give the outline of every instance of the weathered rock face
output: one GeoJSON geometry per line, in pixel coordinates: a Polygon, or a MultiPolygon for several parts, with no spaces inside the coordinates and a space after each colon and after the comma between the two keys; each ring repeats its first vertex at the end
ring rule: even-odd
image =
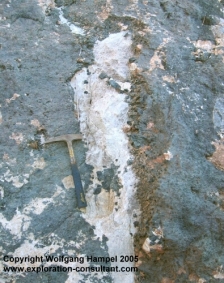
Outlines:
{"type": "MultiPolygon", "coordinates": [[[[169,282],[221,282],[224,278],[223,262],[224,226],[224,96],[223,76],[224,72],[224,37],[223,1],[217,0],[210,3],[204,0],[196,1],[128,1],[102,0],[98,1],[48,0],[2,0],[0,4],[0,79],[1,95],[0,110],[1,160],[0,197],[1,253],[15,257],[55,255],[64,255],[81,258],[86,256],[109,257],[124,255],[135,255],[139,257],[139,262],[115,263],[120,267],[138,267],[138,272],[37,272],[3,272],[0,276],[0,282],[128,282],[164,283],[169,282]],[[42,145],[46,138],[63,134],[80,132],[84,139],[73,143],[76,158],[82,179],[88,205],[85,213],[80,212],[77,207],[67,148],[64,143],[42,145]]],[[[68,266],[65,262],[16,263],[1,261],[1,271],[4,266],[36,267],[68,266]]],[[[90,262],[70,262],[69,267],[98,266],[102,263],[90,262]]]]}

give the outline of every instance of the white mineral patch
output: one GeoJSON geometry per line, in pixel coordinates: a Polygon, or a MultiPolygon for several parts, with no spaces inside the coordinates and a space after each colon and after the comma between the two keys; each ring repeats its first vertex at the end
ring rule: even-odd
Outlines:
{"type": "Polygon", "coordinates": [[[0,28],[10,28],[11,25],[9,24],[5,24],[7,25],[2,25],[0,28]]]}
{"type": "Polygon", "coordinates": [[[173,157],[172,153],[169,151],[166,153],[164,153],[164,156],[165,160],[169,160],[168,161],[172,159],[173,157]]]}
{"type": "Polygon", "coordinates": [[[122,92],[124,90],[128,90],[129,93],[131,90],[131,83],[127,82],[121,83],[123,82],[118,82],[121,87],[122,92]]]}
{"type": "MultiPolygon", "coordinates": [[[[13,175],[13,173],[8,169],[0,178],[1,181],[10,183],[11,182],[13,186],[17,188],[21,188],[23,185],[28,183],[28,179],[31,173],[32,173],[36,170],[39,169],[43,170],[46,165],[44,158],[40,158],[36,157],[34,160],[33,164],[29,165],[31,164],[26,165],[29,167],[31,166],[34,169],[30,170],[29,174],[27,173],[20,175],[13,175]]],[[[16,165],[16,159],[10,159],[8,155],[9,154],[4,154],[3,157],[3,159],[7,165],[14,166],[16,165]]],[[[17,137],[18,139],[18,135],[13,135],[14,139],[16,137],[17,144],[18,142],[17,137]]],[[[31,151],[29,155],[34,156],[33,151],[31,151]]]]}
{"type": "Polygon", "coordinates": [[[0,123],[1,125],[3,120],[2,117],[2,113],[0,111],[0,123]]]}
{"type": "Polygon", "coordinates": [[[213,113],[213,120],[215,128],[217,128],[219,132],[218,133],[223,139],[224,131],[224,98],[218,98],[215,103],[213,113]]]}
{"type": "MultiPolygon", "coordinates": [[[[37,257],[45,259],[46,254],[48,256],[56,253],[59,249],[63,249],[65,245],[71,248],[67,254],[72,257],[77,256],[78,258],[87,256],[84,254],[77,254],[74,248],[78,245],[82,245],[84,243],[80,242],[68,241],[64,239],[57,236],[56,234],[52,233],[51,236],[52,241],[50,245],[44,245],[40,240],[35,238],[33,234],[29,234],[25,241],[12,253],[9,255],[18,259],[18,263],[8,261],[4,263],[8,266],[17,266],[26,268],[29,267],[37,267],[43,264],[42,262],[38,260],[32,263],[29,260],[25,261],[24,258],[27,257],[36,259],[37,257]],[[19,261],[23,260],[23,262],[19,261]]],[[[77,267],[86,267],[90,265],[85,260],[83,264],[77,261],[67,263],[62,261],[48,262],[44,263],[44,267],[56,266],[71,267],[74,269],[77,267]]],[[[84,281],[89,283],[93,282],[90,280],[84,280],[85,278],[86,272],[79,272],[73,271],[68,273],[68,277],[65,283],[71,283],[84,281]]],[[[2,262],[0,260],[0,269],[2,270],[3,266],[2,262]]],[[[102,278],[102,274],[99,273],[97,276],[99,279],[102,278]]],[[[24,276],[21,272],[19,276],[24,276]]],[[[56,256],[60,256],[59,252],[56,256]]]]}
{"type": "Polygon", "coordinates": [[[125,37],[126,32],[119,32],[121,33],[112,34],[107,38],[102,41],[97,41],[94,47],[94,51],[96,66],[98,67],[103,71],[109,76],[114,78],[115,80],[119,80],[123,81],[129,78],[129,74],[128,61],[132,54],[131,49],[131,45],[132,41],[130,36],[125,37]]]}
{"type": "MultiPolygon", "coordinates": [[[[88,204],[86,214],[82,214],[90,224],[95,226],[95,234],[102,239],[103,234],[108,238],[107,244],[110,256],[121,255],[134,255],[133,240],[131,234],[136,233],[133,224],[132,215],[135,213],[139,214],[138,206],[134,198],[136,187],[136,178],[130,166],[127,166],[127,161],[132,158],[129,150],[128,139],[122,129],[127,125],[128,115],[128,104],[124,101],[125,95],[118,92],[107,84],[106,80],[99,79],[99,75],[104,72],[115,80],[124,82],[129,79],[130,72],[128,66],[128,59],[133,56],[131,50],[131,46],[132,42],[130,36],[125,37],[125,32],[121,32],[116,34],[112,34],[103,41],[99,41],[94,45],[95,64],[89,68],[89,76],[86,67],[73,77],[71,84],[75,92],[75,101],[80,123],[80,128],[88,147],[86,158],[86,162],[94,167],[93,174],[94,180],[86,196],[88,204]],[[93,191],[99,183],[96,172],[102,171],[106,168],[110,168],[113,163],[119,167],[117,174],[121,185],[120,195],[119,197],[113,192],[108,192],[102,189],[101,193],[97,195],[93,194],[93,191]],[[89,84],[84,84],[85,79],[89,84]],[[115,210],[115,201],[117,205],[115,210]]],[[[134,282],[134,275],[131,273],[113,273],[114,283],[130,283],[134,282]]],[[[126,266],[133,266],[133,263],[126,263],[126,266]]]]}
{"type": "Polygon", "coordinates": [[[27,207],[24,208],[24,213],[28,214],[31,213],[31,212],[35,214],[40,215],[49,204],[53,202],[52,198],[36,198],[32,200],[27,207]]]}
{"type": "Polygon", "coordinates": [[[8,182],[12,182],[12,185],[17,188],[21,188],[26,182],[20,182],[20,177],[18,176],[10,176],[9,178],[5,178],[6,181],[8,182]]]}
{"type": "Polygon", "coordinates": [[[85,35],[85,31],[81,28],[77,26],[76,26],[68,21],[64,16],[63,12],[62,8],[63,10],[63,7],[59,7],[61,8],[58,8],[59,12],[60,23],[62,24],[66,24],[70,29],[72,33],[83,35],[85,35]]]}
{"type": "Polygon", "coordinates": [[[193,43],[196,48],[198,48],[203,49],[207,51],[211,51],[214,47],[215,49],[215,45],[213,45],[211,41],[207,40],[199,40],[194,42],[193,43]]]}
{"type": "Polygon", "coordinates": [[[40,143],[43,144],[45,143],[45,139],[43,134],[41,134],[40,137],[40,143]]]}
{"type": "MultiPolygon", "coordinates": [[[[22,186],[28,182],[26,178],[23,178],[23,176],[13,176],[13,175],[9,169],[2,175],[1,180],[2,182],[6,182],[5,181],[10,183],[11,181],[12,183],[12,185],[17,188],[21,188],[22,186]]],[[[8,164],[10,164],[10,162],[5,162],[8,164]]]]}
{"type": "Polygon", "coordinates": [[[3,199],[4,197],[4,188],[0,186],[0,199],[3,199]]]}
{"type": "Polygon", "coordinates": [[[36,169],[42,169],[40,170],[44,169],[44,168],[46,165],[44,158],[41,157],[40,159],[37,158],[36,157],[34,162],[31,166],[36,169]]]}
{"type": "Polygon", "coordinates": [[[11,220],[8,221],[0,212],[0,222],[4,229],[8,230],[9,232],[17,238],[20,239],[22,235],[22,233],[26,231],[28,229],[31,219],[29,216],[22,214],[17,209],[16,213],[11,220]]]}
{"type": "Polygon", "coordinates": [[[218,267],[216,271],[213,272],[213,277],[216,279],[224,279],[224,273],[223,266],[222,265],[218,267]]]}
{"type": "Polygon", "coordinates": [[[61,194],[63,198],[63,196],[64,192],[62,188],[58,186],[57,186],[55,191],[52,197],[50,198],[36,198],[31,201],[22,211],[19,211],[17,207],[16,213],[11,220],[7,220],[0,212],[0,222],[4,228],[17,238],[19,239],[21,238],[23,233],[29,228],[32,218],[32,214],[36,214],[37,215],[41,214],[44,210],[50,203],[54,203],[54,198],[61,194]]]}
{"type": "Polygon", "coordinates": [[[223,59],[223,63],[224,61],[224,55],[223,57],[224,52],[222,47],[224,47],[224,34],[223,30],[224,26],[224,20],[221,18],[220,17],[218,25],[212,25],[211,27],[211,31],[212,31],[215,38],[216,44],[214,44],[210,41],[209,40],[205,40],[191,41],[189,37],[187,37],[187,40],[192,43],[193,43],[197,50],[196,52],[192,52],[192,54],[196,55],[199,53],[197,52],[206,51],[212,53],[216,55],[221,55],[223,59]]]}

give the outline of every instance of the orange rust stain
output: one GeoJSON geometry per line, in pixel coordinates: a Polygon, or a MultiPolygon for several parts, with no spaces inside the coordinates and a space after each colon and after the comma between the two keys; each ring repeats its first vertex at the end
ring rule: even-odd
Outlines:
{"type": "Polygon", "coordinates": [[[139,153],[141,154],[145,152],[146,151],[151,149],[151,146],[143,146],[139,148],[139,153]]]}
{"type": "Polygon", "coordinates": [[[147,129],[155,128],[153,127],[155,126],[153,122],[149,122],[147,125],[147,129]]]}
{"type": "Polygon", "coordinates": [[[160,164],[161,164],[165,161],[166,161],[164,154],[162,155],[161,155],[154,159],[148,162],[148,166],[153,169],[155,165],[160,164]]]}
{"type": "Polygon", "coordinates": [[[194,282],[198,282],[199,278],[196,274],[192,273],[189,275],[189,281],[194,282]]]}
{"type": "Polygon", "coordinates": [[[186,274],[186,272],[182,266],[181,269],[180,267],[177,273],[178,275],[179,273],[179,275],[183,273],[184,274],[186,274]]]}
{"type": "Polygon", "coordinates": [[[208,158],[208,160],[212,162],[214,165],[216,167],[221,170],[224,170],[224,139],[219,140],[221,141],[213,142],[213,143],[216,149],[217,150],[213,153],[212,157],[208,158]]]}
{"type": "Polygon", "coordinates": [[[13,98],[7,99],[6,100],[6,101],[8,104],[12,101],[18,99],[16,98],[20,97],[20,95],[16,93],[14,93],[12,97],[13,98]]]}
{"type": "Polygon", "coordinates": [[[155,235],[163,238],[163,231],[161,227],[158,228],[153,230],[153,234],[155,235]]]}
{"type": "Polygon", "coordinates": [[[157,244],[150,246],[151,251],[152,250],[155,250],[160,253],[163,253],[163,249],[162,245],[157,244]]]}
{"type": "Polygon", "coordinates": [[[18,145],[22,143],[23,139],[24,139],[22,133],[12,133],[12,135],[8,138],[15,140],[16,144],[18,144],[18,145]]]}
{"type": "Polygon", "coordinates": [[[4,160],[8,161],[9,159],[9,155],[5,153],[4,152],[3,159],[4,160]]]}
{"type": "Polygon", "coordinates": [[[124,133],[135,132],[137,132],[137,129],[135,127],[127,125],[125,125],[122,129],[124,133]]]}
{"type": "Polygon", "coordinates": [[[161,282],[162,283],[174,283],[174,280],[172,280],[168,278],[163,278],[161,282]]]}
{"type": "Polygon", "coordinates": [[[157,128],[156,130],[155,124],[152,122],[148,122],[147,126],[146,127],[147,130],[151,130],[152,132],[157,133],[159,132],[157,128]]]}

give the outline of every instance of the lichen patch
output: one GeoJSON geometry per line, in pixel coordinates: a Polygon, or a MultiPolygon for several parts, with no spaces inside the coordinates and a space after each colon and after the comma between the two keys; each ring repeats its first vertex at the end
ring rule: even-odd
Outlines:
{"type": "Polygon", "coordinates": [[[175,83],[176,81],[174,77],[172,76],[166,76],[168,75],[162,77],[164,81],[170,82],[171,83],[175,83]]]}
{"type": "Polygon", "coordinates": [[[199,40],[195,42],[194,43],[195,47],[198,48],[203,49],[205,50],[210,51],[215,47],[212,43],[211,41],[207,40],[199,40]]]}
{"type": "Polygon", "coordinates": [[[72,33],[76,34],[85,35],[85,33],[84,29],[81,28],[69,22],[64,16],[63,12],[62,7],[60,8],[56,8],[59,10],[59,14],[60,24],[64,24],[68,26],[70,29],[72,33]]]}
{"type": "Polygon", "coordinates": [[[21,133],[12,133],[12,135],[8,138],[15,140],[16,144],[18,144],[18,145],[22,143],[24,139],[23,134],[21,133]]]}
{"type": "Polygon", "coordinates": [[[70,175],[62,179],[62,182],[64,186],[67,190],[71,188],[74,188],[74,186],[75,188],[73,179],[72,175],[70,175]]]}
{"type": "Polygon", "coordinates": [[[142,248],[145,252],[145,253],[149,254],[152,250],[160,251],[158,252],[162,251],[162,245],[160,244],[152,244],[151,246],[151,240],[148,238],[146,238],[143,244],[142,248]]]}
{"type": "Polygon", "coordinates": [[[46,164],[46,163],[43,157],[39,158],[41,159],[36,158],[34,162],[31,166],[35,169],[39,169],[43,170],[45,168],[46,164]]]}
{"type": "Polygon", "coordinates": [[[38,128],[40,127],[40,122],[36,119],[32,119],[34,120],[31,120],[30,124],[38,128]]]}
{"type": "Polygon", "coordinates": [[[149,71],[153,71],[154,69],[159,68],[163,70],[164,70],[164,66],[162,64],[162,59],[161,57],[165,55],[165,53],[161,51],[155,51],[154,55],[153,56],[150,60],[150,67],[149,71]]]}
{"type": "Polygon", "coordinates": [[[222,139],[219,141],[213,142],[213,146],[214,145],[216,150],[215,151],[212,156],[213,157],[209,157],[208,160],[212,162],[214,165],[216,167],[221,170],[224,170],[224,139],[222,139]]]}
{"type": "Polygon", "coordinates": [[[213,277],[216,279],[224,279],[224,273],[223,266],[222,265],[218,267],[213,273],[213,277]]]}
{"type": "Polygon", "coordinates": [[[219,47],[224,47],[224,32],[223,34],[224,21],[221,17],[219,20],[219,24],[217,25],[213,25],[211,28],[212,31],[215,37],[216,43],[218,46],[219,47]]]}
{"type": "Polygon", "coordinates": [[[16,100],[19,96],[20,98],[20,95],[16,93],[14,93],[12,97],[10,99],[6,99],[6,103],[9,103],[7,104],[12,103],[10,102],[16,100]]]}
{"type": "Polygon", "coordinates": [[[54,0],[38,0],[38,4],[42,9],[45,14],[45,11],[49,8],[55,8],[55,4],[54,0]]]}
{"type": "Polygon", "coordinates": [[[106,3],[106,5],[101,7],[101,12],[99,12],[97,16],[101,21],[105,21],[109,16],[112,10],[113,6],[111,4],[111,0],[107,0],[106,3]]]}

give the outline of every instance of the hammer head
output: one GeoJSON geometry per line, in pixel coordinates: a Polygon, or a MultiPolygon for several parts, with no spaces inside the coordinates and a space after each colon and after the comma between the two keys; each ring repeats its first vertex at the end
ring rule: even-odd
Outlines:
{"type": "Polygon", "coordinates": [[[68,142],[72,142],[74,140],[78,140],[82,139],[82,135],[80,134],[66,134],[68,135],[63,135],[51,138],[48,138],[47,141],[46,139],[44,143],[46,144],[47,143],[58,142],[63,141],[68,142]]]}

